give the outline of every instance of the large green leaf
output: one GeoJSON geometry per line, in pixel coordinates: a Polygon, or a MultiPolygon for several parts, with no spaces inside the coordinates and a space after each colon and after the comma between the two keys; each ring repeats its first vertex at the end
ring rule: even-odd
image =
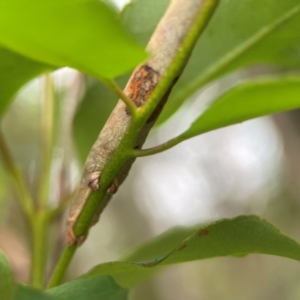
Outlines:
{"type": "Polygon", "coordinates": [[[169,5],[172,0],[131,0],[131,2],[125,6],[121,13],[121,18],[124,23],[129,26],[132,32],[134,32],[137,37],[144,46],[146,46],[158,23],[163,16],[169,5]]]}
{"type": "MultiPolygon", "coordinates": [[[[232,71],[252,65],[263,64],[273,64],[293,68],[300,66],[300,5],[298,0],[287,0],[283,1],[273,0],[262,1],[258,0],[222,0],[207,28],[201,36],[195,48],[187,66],[176,86],[158,122],[162,122],[175,112],[183,101],[208,82],[232,71]]],[[[124,21],[131,29],[145,43],[149,40],[157,21],[163,14],[170,0],[133,0],[131,4],[126,7],[122,15],[124,21]]]]}
{"type": "Polygon", "coordinates": [[[42,73],[53,69],[48,65],[34,61],[11,51],[5,48],[0,47],[0,118],[15,94],[25,83],[42,73]]]}
{"type": "Polygon", "coordinates": [[[19,285],[17,292],[14,298],[14,300],[57,300],[43,292],[32,288],[33,287],[28,287],[21,285],[19,285]]]}
{"type": "Polygon", "coordinates": [[[1,297],[4,297],[2,299],[8,300],[12,300],[15,294],[16,285],[15,284],[14,280],[13,275],[8,262],[3,252],[0,249],[0,293],[1,297]]]}
{"type": "Polygon", "coordinates": [[[95,276],[88,278],[84,278],[64,284],[52,289],[48,290],[47,294],[51,295],[55,300],[119,300],[127,300],[128,291],[118,286],[112,278],[108,276],[95,276]]]}
{"type": "Polygon", "coordinates": [[[207,226],[202,226],[198,228],[184,229],[180,231],[177,237],[173,230],[167,233],[144,246],[135,250],[131,254],[126,256],[126,261],[112,262],[99,265],[92,269],[89,273],[84,275],[89,277],[101,274],[108,274],[114,277],[121,286],[132,287],[151,275],[160,267],[184,262],[209,258],[227,256],[244,256],[253,253],[270,254],[289,258],[300,261],[300,244],[289,237],[283,234],[275,227],[266,221],[256,216],[240,216],[233,219],[226,219],[218,221],[207,226]],[[185,239],[181,234],[186,232],[185,239]],[[159,251],[154,249],[159,247],[159,251]]]}
{"type": "Polygon", "coordinates": [[[211,105],[191,126],[188,130],[181,135],[185,139],[216,129],[241,122],[258,117],[300,107],[300,77],[285,77],[262,79],[258,79],[243,83],[233,88],[224,94],[211,105]]]}
{"type": "Polygon", "coordinates": [[[69,66],[90,74],[100,79],[113,78],[129,71],[147,57],[141,46],[137,44],[129,33],[120,23],[115,12],[106,4],[98,0],[13,0],[1,0],[0,5],[0,43],[6,47],[35,60],[60,67],[69,66]]]}

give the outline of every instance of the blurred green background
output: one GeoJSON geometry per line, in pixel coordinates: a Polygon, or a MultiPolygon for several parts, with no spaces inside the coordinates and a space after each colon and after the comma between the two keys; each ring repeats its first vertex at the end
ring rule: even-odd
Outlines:
{"type": "MultiPolygon", "coordinates": [[[[278,227],[285,233],[299,241],[299,221],[300,209],[299,170],[300,134],[299,112],[295,111],[251,121],[212,132],[183,143],[168,151],[154,156],[138,159],[125,183],[109,205],[98,224],[92,229],[86,242],[79,250],[68,273],[69,280],[87,271],[96,264],[117,259],[130,248],[150,239],[176,225],[204,224],[222,218],[232,217],[242,214],[255,214],[261,216],[278,227]]],[[[220,258],[188,263],[167,268],[154,278],[138,287],[132,295],[134,299],[298,299],[300,291],[297,284],[300,279],[300,267],[298,263],[288,259],[263,255],[251,255],[244,258],[220,258]]],[[[33,193],[38,177],[40,147],[40,123],[43,80],[37,79],[25,87],[17,96],[3,120],[2,127],[13,156],[24,173],[33,193]]],[[[93,82],[71,69],[64,69],[54,73],[58,105],[58,120],[57,142],[52,170],[52,191],[51,200],[54,206],[62,192],[57,180],[63,180],[65,188],[71,189],[79,179],[82,163],[72,144],[71,120],[76,106],[81,104],[74,101],[74,96],[80,100],[93,82]]],[[[0,246],[8,255],[18,279],[27,281],[29,266],[29,238],[27,225],[22,216],[10,181],[1,166],[1,215],[0,246]]],[[[209,99],[223,87],[224,82],[215,85],[204,91],[201,96],[188,102],[183,109],[165,124],[153,131],[145,147],[158,144],[182,131],[193,118],[204,97],[209,99]]],[[[63,241],[64,231],[56,226],[51,231],[53,246],[58,237],[63,241]]],[[[59,248],[51,247],[49,255],[59,254],[59,248]]]]}
{"type": "MultiPolygon", "coordinates": [[[[78,251],[68,273],[69,280],[75,278],[101,262],[116,260],[131,247],[140,244],[177,225],[188,226],[196,224],[205,224],[221,218],[228,218],[243,214],[255,214],[265,218],[295,240],[300,241],[300,111],[294,111],[247,122],[209,133],[185,142],[166,152],[137,160],[128,178],[107,208],[100,221],[91,231],[86,242],[78,251]]],[[[202,299],[215,300],[239,299],[246,300],[291,300],[300,299],[300,264],[292,260],[264,255],[251,255],[243,258],[220,258],[182,264],[166,268],[156,276],[136,289],[131,295],[134,300],[202,299]]],[[[86,77],[71,69],[65,68],[54,73],[57,104],[57,121],[56,144],[52,169],[51,202],[55,206],[61,197],[74,188],[79,179],[84,159],[93,140],[118,99],[100,105],[100,99],[111,97],[108,90],[94,80],[86,77]],[[89,129],[88,133],[81,125],[83,121],[89,129]],[[97,116],[97,127],[92,125],[97,116]],[[101,118],[97,109],[101,109],[101,118]],[[81,109],[80,115],[75,112],[81,109]]],[[[37,183],[41,148],[41,110],[43,78],[31,82],[19,92],[2,121],[2,128],[14,158],[22,170],[33,194],[37,183]]],[[[0,246],[8,256],[17,278],[26,282],[29,277],[30,257],[28,227],[17,203],[14,189],[1,164],[0,173],[0,246]]],[[[186,102],[182,109],[167,122],[153,130],[145,146],[150,147],[161,143],[183,131],[203,108],[203,103],[212,99],[227,87],[243,78],[264,71],[259,68],[228,77],[205,89],[199,97],[195,97],[186,102]]],[[[62,217],[50,231],[50,237],[53,242],[48,254],[53,258],[48,267],[50,273],[63,245],[65,221],[62,217]]],[[[123,76],[118,82],[124,86],[127,77],[123,76]]]]}

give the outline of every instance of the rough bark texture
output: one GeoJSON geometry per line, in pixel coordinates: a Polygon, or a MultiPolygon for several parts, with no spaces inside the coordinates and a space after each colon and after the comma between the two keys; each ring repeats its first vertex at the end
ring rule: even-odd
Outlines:
{"type": "MultiPolygon", "coordinates": [[[[146,63],[138,67],[133,73],[124,91],[125,95],[131,99],[138,107],[145,105],[155,88],[167,71],[176,56],[180,50],[181,46],[199,14],[206,0],[173,0],[164,16],[158,25],[147,47],[152,57],[146,63]]],[[[99,188],[99,179],[104,169],[120,144],[129,125],[131,120],[130,112],[123,101],[119,101],[109,118],[92,148],[86,161],[82,179],[71,207],[68,220],[67,241],[70,245],[77,241],[73,233],[73,226],[91,193],[99,188]]],[[[146,124],[140,130],[140,134],[135,146],[136,150],[141,148],[149,132],[159,115],[179,75],[178,73],[176,78],[170,86],[168,91],[162,99],[160,103],[146,124]]],[[[135,159],[131,159],[124,164],[111,186],[107,191],[108,194],[113,194],[126,177],[134,160],[135,159]]],[[[108,203],[107,198],[102,202],[108,203]]],[[[98,219],[96,216],[94,221],[98,219]]]]}

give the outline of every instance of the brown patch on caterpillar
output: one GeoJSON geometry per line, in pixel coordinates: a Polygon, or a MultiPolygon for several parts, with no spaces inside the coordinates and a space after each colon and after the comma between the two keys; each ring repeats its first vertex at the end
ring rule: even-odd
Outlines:
{"type": "MultiPolygon", "coordinates": [[[[136,70],[130,80],[130,82],[126,89],[126,93],[130,99],[134,102],[137,107],[141,107],[148,99],[155,88],[158,82],[159,77],[159,73],[147,65],[143,65],[136,70]]],[[[130,112],[126,106],[126,111],[129,116],[130,112]]]]}

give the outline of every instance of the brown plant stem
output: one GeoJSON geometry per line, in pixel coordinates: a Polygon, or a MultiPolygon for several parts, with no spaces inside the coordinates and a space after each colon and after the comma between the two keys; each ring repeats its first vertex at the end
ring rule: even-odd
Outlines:
{"type": "MultiPolygon", "coordinates": [[[[172,1],[167,11],[157,27],[146,49],[151,53],[151,59],[136,69],[133,73],[124,91],[125,97],[128,97],[138,108],[147,106],[147,102],[156,87],[166,75],[176,56],[180,53],[182,45],[195,23],[201,12],[209,7],[214,7],[217,1],[193,0],[188,1],[182,0],[172,1]]],[[[133,122],[132,117],[133,108],[128,108],[122,99],[116,106],[92,148],[86,161],[81,182],[71,208],[69,216],[68,229],[68,244],[76,243],[76,238],[73,234],[73,227],[77,220],[80,213],[91,194],[99,188],[99,179],[103,171],[120,145],[129,127],[133,122]]],[[[140,124],[134,148],[140,150],[149,132],[159,115],[172,89],[187,61],[191,52],[182,54],[185,56],[180,67],[178,69],[163,96],[149,112],[144,124],[140,124]]],[[[130,160],[116,177],[113,185],[120,185],[126,177],[132,164],[133,160],[130,160]]],[[[111,190],[117,188],[111,186],[111,190]]],[[[128,154],[126,161],[130,158],[128,154]]],[[[134,118],[139,118],[135,114],[134,118]]]]}
{"type": "Polygon", "coordinates": [[[70,210],[67,231],[67,241],[69,245],[64,252],[50,283],[50,287],[55,286],[61,282],[63,275],[61,265],[66,266],[65,262],[70,260],[69,256],[75,253],[68,248],[73,248],[83,240],[90,226],[95,223],[109,200],[109,195],[114,193],[119,185],[124,181],[135,159],[132,150],[141,148],[149,132],[159,115],[173,87],[185,66],[199,35],[205,28],[219,0],[173,0],[161,21],[158,25],[147,47],[151,57],[146,63],[138,67],[133,73],[124,91],[125,95],[134,102],[137,108],[133,118],[130,111],[123,101],[119,101],[91,150],[86,161],[81,182],[78,188],[70,210]]]}

